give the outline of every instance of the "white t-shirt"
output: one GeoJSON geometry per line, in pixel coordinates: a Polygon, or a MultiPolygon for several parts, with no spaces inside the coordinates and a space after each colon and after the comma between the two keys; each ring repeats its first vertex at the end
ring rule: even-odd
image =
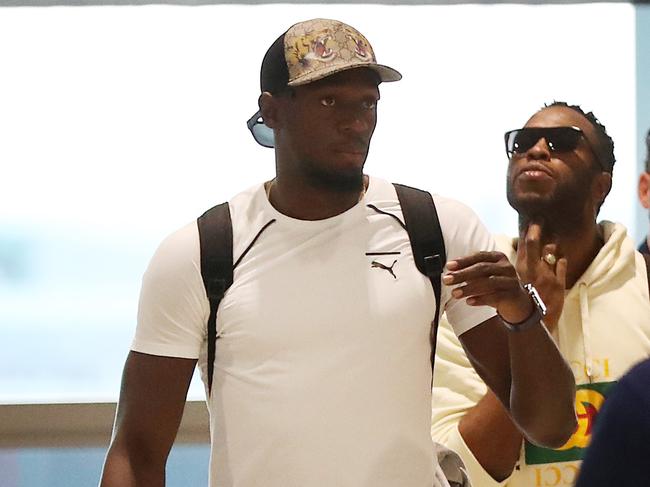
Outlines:
{"type": "MultiPolygon", "coordinates": [[[[431,407],[430,328],[436,306],[430,280],[416,270],[407,233],[394,218],[374,211],[369,204],[403,219],[393,185],[373,177],[361,202],[340,215],[320,221],[295,220],[277,212],[269,203],[262,184],[241,193],[229,201],[233,225],[234,281],[222,300],[218,311],[216,353],[212,391],[209,401],[212,446],[210,479],[212,487],[324,487],[429,487],[434,484],[435,457],[430,436],[431,407]],[[240,258],[257,236],[255,244],[240,258]]],[[[195,221],[166,238],[155,254],[144,276],[133,350],[149,354],[198,359],[204,382],[206,377],[206,325],[209,307],[200,273],[199,237],[195,221]]],[[[456,201],[434,196],[449,260],[494,247],[493,239],[471,210],[456,201]]],[[[443,286],[442,299],[450,322],[458,335],[494,315],[491,308],[471,307],[451,297],[449,287],[443,286]]]]}

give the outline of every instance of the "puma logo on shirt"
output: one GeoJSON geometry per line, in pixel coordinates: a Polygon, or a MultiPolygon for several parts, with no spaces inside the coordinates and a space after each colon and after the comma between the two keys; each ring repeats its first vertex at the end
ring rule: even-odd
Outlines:
{"type": "Polygon", "coordinates": [[[373,260],[371,263],[371,267],[374,268],[378,268],[383,269],[387,271],[392,275],[394,279],[398,279],[393,271],[393,269],[394,265],[398,262],[395,259],[390,267],[380,262],[373,260]]]}

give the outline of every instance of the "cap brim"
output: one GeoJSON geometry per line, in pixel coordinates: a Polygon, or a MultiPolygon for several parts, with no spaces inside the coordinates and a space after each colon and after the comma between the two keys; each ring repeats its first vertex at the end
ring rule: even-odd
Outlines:
{"type": "Polygon", "coordinates": [[[384,65],[373,63],[358,63],[344,66],[333,66],[329,68],[322,69],[316,72],[309,73],[292,80],[287,83],[288,86],[301,86],[330,76],[341,72],[353,69],[365,68],[370,69],[378,74],[381,82],[390,82],[402,80],[402,75],[396,70],[390,67],[384,65]]]}

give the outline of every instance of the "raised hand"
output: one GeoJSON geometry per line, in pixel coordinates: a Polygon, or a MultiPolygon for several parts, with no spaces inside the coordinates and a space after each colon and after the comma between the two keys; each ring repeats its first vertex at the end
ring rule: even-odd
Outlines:
{"type": "Polygon", "coordinates": [[[558,250],[556,245],[552,243],[541,246],[541,226],[536,223],[531,223],[528,227],[524,236],[519,239],[517,250],[516,271],[523,283],[532,283],[539,293],[547,308],[547,313],[543,320],[550,332],[556,328],[563,308],[567,266],[567,260],[563,257],[558,257],[558,250]]]}

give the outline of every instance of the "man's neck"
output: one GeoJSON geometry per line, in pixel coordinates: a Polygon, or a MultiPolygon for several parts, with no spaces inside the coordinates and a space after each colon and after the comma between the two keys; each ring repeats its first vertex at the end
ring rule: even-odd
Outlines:
{"type": "Polygon", "coordinates": [[[341,214],[359,203],[366,191],[368,184],[368,176],[364,175],[361,187],[357,189],[343,190],[330,189],[322,187],[314,187],[303,184],[293,184],[286,179],[279,176],[275,179],[266,183],[267,196],[272,206],[281,213],[292,218],[303,220],[321,220],[341,214]]]}
{"type": "MultiPolygon", "coordinates": [[[[566,289],[571,289],[593,261],[604,244],[600,228],[595,221],[589,221],[578,227],[567,231],[549,222],[541,222],[542,228],[541,242],[542,246],[552,243],[556,245],[557,258],[563,257],[567,259],[566,289]]],[[[524,235],[530,221],[520,220],[520,239],[524,235]]]]}

